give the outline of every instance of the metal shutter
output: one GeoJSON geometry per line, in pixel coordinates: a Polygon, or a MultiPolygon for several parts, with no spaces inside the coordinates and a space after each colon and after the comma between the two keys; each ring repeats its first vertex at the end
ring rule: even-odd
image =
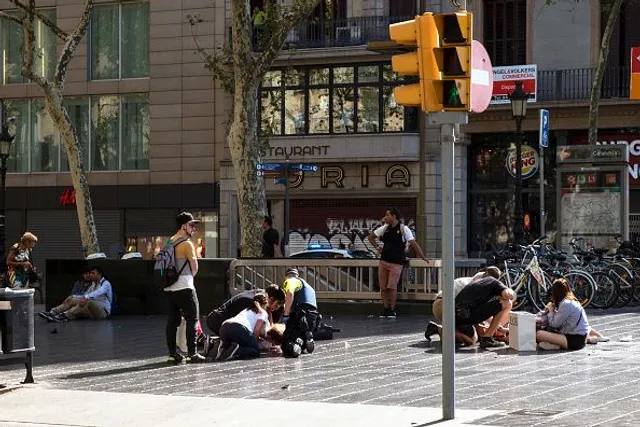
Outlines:
{"type": "Polygon", "coordinates": [[[117,210],[94,210],[94,216],[98,237],[101,249],[107,256],[109,258],[118,259],[118,250],[123,244],[124,235],[121,224],[121,211],[117,210]]]}

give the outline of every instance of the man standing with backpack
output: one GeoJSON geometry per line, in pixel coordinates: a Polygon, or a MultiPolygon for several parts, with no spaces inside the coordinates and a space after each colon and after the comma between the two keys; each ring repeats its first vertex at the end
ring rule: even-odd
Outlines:
{"type": "Polygon", "coordinates": [[[196,341],[196,326],[199,316],[199,305],[194,283],[194,279],[198,271],[198,262],[194,245],[190,239],[196,231],[196,225],[199,221],[195,220],[192,214],[187,212],[182,212],[177,216],[176,221],[178,230],[165,245],[158,255],[155,269],[158,270],[158,264],[165,262],[161,275],[165,276],[164,288],[170,304],[170,309],[166,329],[166,339],[169,352],[168,363],[180,363],[185,359],[187,363],[197,363],[204,362],[205,358],[197,352],[196,341]],[[186,326],[187,354],[186,358],[177,352],[176,334],[182,317],[185,318],[186,326]]]}

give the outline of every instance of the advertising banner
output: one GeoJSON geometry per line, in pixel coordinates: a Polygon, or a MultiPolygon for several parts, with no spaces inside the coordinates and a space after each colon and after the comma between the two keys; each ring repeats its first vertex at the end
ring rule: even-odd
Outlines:
{"type": "Polygon", "coordinates": [[[497,67],[493,67],[493,91],[491,104],[509,104],[509,96],[515,89],[515,85],[516,81],[523,81],[523,89],[529,96],[528,103],[536,102],[537,76],[537,65],[534,64],[530,65],[521,65],[497,67]]]}

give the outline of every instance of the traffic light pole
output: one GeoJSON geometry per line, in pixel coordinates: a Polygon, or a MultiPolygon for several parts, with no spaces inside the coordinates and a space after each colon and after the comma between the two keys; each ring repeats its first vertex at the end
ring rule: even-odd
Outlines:
{"type": "Polygon", "coordinates": [[[442,182],[441,196],[442,212],[442,228],[441,232],[442,250],[442,280],[441,284],[443,296],[442,331],[442,398],[443,420],[454,419],[455,413],[455,322],[454,293],[453,282],[455,278],[455,231],[454,227],[455,209],[455,148],[456,134],[459,130],[459,125],[468,123],[468,116],[466,112],[440,112],[436,113],[429,113],[429,124],[434,125],[440,125],[441,139],[441,160],[442,182]]]}

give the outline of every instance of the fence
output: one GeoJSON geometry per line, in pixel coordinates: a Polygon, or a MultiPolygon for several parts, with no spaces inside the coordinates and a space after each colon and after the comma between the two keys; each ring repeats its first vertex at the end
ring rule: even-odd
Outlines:
{"type": "MultiPolygon", "coordinates": [[[[579,69],[545,70],[539,70],[537,77],[537,101],[580,100],[589,100],[595,72],[595,68],[581,68],[579,69]]],[[[603,78],[600,97],[602,99],[629,98],[630,74],[630,68],[628,67],[611,67],[606,69],[603,78]]]]}
{"type": "MultiPolygon", "coordinates": [[[[378,274],[377,269],[379,260],[373,259],[236,259],[231,262],[229,270],[229,290],[231,295],[253,288],[263,288],[273,283],[281,283],[286,269],[294,266],[299,270],[300,274],[316,291],[319,300],[369,300],[379,298],[378,274]]],[[[418,259],[411,259],[410,268],[406,270],[399,286],[398,300],[433,300],[442,287],[442,260],[432,260],[428,262],[418,259]]],[[[456,261],[455,277],[471,276],[487,261],[483,259],[461,259],[456,261]]]]}

